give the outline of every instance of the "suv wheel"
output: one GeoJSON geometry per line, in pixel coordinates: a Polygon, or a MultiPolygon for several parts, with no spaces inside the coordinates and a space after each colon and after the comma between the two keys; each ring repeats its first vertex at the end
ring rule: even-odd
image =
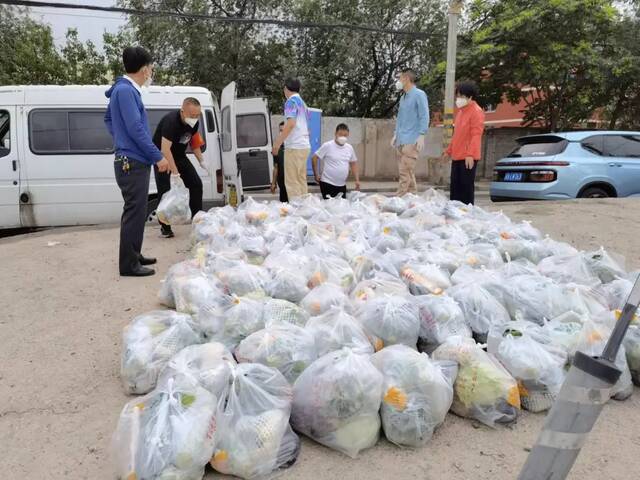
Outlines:
{"type": "Polygon", "coordinates": [[[602,188],[598,187],[590,187],[581,192],[580,198],[607,198],[610,196],[608,192],[602,188]]]}

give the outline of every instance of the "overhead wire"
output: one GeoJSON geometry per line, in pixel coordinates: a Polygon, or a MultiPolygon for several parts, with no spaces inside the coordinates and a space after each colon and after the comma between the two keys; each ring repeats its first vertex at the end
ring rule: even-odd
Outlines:
{"type": "Polygon", "coordinates": [[[376,26],[338,22],[325,23],[301,21],[272,18],[254,18],[230,16],[218,16],[206,14],[159,10],[138,9],[121,7],[110,7],[97,5],[58,3],[43,1],[21,0],[0,0],[0,4],[15,6],[32,7],[43,7],[61,9],[84,10],[105,12],[136,16],[160,16],[178,18],[183,18],[237,24],[250,24],[273,25],[287,28],[308,29],[338,29],[403,36],[418,38],[442,38],[444,34],[434,34],[429,32],[397,29],[376,27],[376,26]]]}

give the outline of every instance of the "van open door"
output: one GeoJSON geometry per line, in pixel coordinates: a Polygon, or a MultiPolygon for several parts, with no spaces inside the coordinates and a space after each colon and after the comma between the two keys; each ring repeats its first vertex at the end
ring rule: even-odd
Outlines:
{"type": "Polygon", "coordinates": [[[243,192],[267,189],[271,184],[273,168],[271,125],[267,99],[258,97],[236,99],[235,106],[236,119],[237,163],[240,170],[239,174],[243,192]]]}
{"type": "Polygon", "coordinates": [[[232,82],[223,89],[220,102],[221,108],[221,127],[220,138],[224,189],[225,203],[235,207],[242,199],[243,194],[237,157],[236,116],[236,82],[232,82]]]}

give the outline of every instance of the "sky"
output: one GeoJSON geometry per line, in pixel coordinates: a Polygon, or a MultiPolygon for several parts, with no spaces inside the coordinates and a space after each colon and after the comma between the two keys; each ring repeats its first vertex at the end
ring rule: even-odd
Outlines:
{"type": "MultiPolygon", "coordinates": [[[[109,32],[114,33],[126,23],[126,17],[115,13],[81,10],[58,9],[47,7],[31,7],[31,15],[35,20],[49,24],[52,28],[53,34],[56,44],[60,45],[64,43],[66,33],[68,28],[77,28],[81,42],[89,39],[101,49],[103,44],[102,35],[105,30],[109,32]]],[[[53,3],[64,3],[87,4],[106,6],[115,6],[116,0],[47,0],[53,3]]]]}

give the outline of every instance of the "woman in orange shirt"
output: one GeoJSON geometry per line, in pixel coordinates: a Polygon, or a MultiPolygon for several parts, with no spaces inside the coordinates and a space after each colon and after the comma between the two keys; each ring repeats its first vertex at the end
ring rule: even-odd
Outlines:
{"type": "Polygon", "coordinates": [[[481,157],[481,146],[484,127],[484,111],[474,100],[478,97],[478,86],[473,82],[461,82],[456,87],[456,102],[457,112],[454,123],[454,133],[450,144],[444,154],[444,159],[452,159],[451,172],[450,199],[460,201],[466,204],[474,204],[475,178],[477,164],[481,157]]]}

